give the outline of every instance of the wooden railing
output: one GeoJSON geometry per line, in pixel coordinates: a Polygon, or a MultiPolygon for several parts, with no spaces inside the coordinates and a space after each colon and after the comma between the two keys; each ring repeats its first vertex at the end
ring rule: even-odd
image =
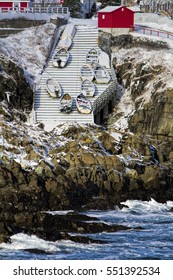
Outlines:
{"type": "Polygon", "coordinates": [[[143,34],[152,36],[156,36],[164,38],[172,39],[173,41],[173,33],[165,31],[159,30],[154,29],[146,27],[139,25],[135,25],[134,30],[136,32],[143,34]]]}
{"type": "Polygon", "coordinates": [[[69,12],[69,8],[67,7],[45,7],[47,8],[41,7],[24,8],[11,8],[1,7],[0,9],[0,13],[5,13],[14,11],[18,13],[38,13],[55,14],[68,14],[69,12]]]}

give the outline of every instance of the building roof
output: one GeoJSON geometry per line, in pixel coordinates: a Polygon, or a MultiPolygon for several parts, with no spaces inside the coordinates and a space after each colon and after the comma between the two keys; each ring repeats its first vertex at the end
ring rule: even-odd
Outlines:
{"type": "MultiPolygon", "coordinates": [[[[131,9],[126,7],[126,6],[108,6],[98,11],[98,13],[101,12],[109,12],[109,13],[114,11],[122,7],[125,7],[130,10],[131,9]]],[[[134,11],[131,10],[133,13],[134,11]]]]}

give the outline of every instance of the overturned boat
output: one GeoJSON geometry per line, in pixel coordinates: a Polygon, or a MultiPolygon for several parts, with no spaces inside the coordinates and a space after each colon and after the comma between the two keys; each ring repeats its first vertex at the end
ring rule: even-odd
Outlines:
{"type": "Polygon", "coordinates": [[[67,50],[71,47],[73,40],[74,37],[76,32],[76,28],[75,28],[74,24],[70,23],[66,25],[64,29],[60,39],[57,46],[58,49],[63,48],[67,49],[67,50]]]}

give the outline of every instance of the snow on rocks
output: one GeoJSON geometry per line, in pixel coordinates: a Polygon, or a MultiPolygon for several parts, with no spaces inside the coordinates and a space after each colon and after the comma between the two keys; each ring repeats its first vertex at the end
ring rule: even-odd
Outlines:
{"type": "Polygon", "coordinates": [[[32,86],[33,84],[38,82],[40,78],[49,53],[50,44],[54,34],[56,26],[52,23],[48,23],[37,27],[33,27],[21,32],[14,35],[10,35],[9,37],[1,39],[0,42],[0,50],[3,54],[9,58],[13,59],[24,71],[25,75],[32,86]]]}

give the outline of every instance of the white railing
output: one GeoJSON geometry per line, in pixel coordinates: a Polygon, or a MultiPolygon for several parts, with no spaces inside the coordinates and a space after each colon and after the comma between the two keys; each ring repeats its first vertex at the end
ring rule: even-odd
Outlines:
{"type": "Polygon", "coordinates": [[[69,12],[69,8],[67,7],[45,7],[47,8],[41,7],[24,8],[11,8],[1,7],[0,9],[0,13],[5,13],[14,11],[18,13],[38,13],[55,14],[68,14],[69,12]]]}
{"type": "Polygon", "coordinates": [[[172,39],[173,41],[173,33],[166,31],[158,30],[147,27],[142,26],[138,25],[135,25],[134,27],[134,31],[138,33],[141,33],[147,35],[156,36],[164,38],[172,39]]]}

